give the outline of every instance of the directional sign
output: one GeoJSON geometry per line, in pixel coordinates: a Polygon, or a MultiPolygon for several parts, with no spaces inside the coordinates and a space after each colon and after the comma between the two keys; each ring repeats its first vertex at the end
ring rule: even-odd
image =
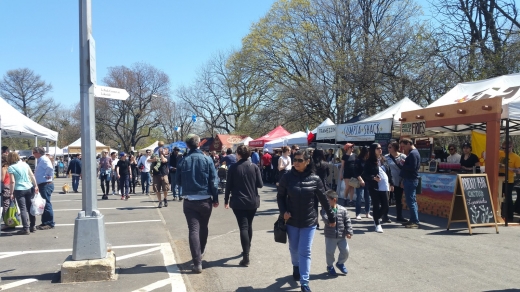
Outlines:
{"type": "Polygon", "coordinates": [[[95,97],[112,99],[125,100],[129,97],[129,96],[128,92],[124,89],[108,87],[102,86],[94,85],[94,95],[95,97]]]}
{"type": "Polygon", "coordinates": [[[96,71],[96,56],[95,45],[95,41],[92,35],[89,34],[88,42],[89,46],[89,58],[90,76],[90,80],[92,84],[96,84],[96,78],[97,80],[96,71]]]}

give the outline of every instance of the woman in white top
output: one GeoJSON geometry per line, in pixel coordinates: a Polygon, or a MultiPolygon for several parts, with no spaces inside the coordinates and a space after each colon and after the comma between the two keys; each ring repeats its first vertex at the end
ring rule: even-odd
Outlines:
{"type": "Polygon", "coordinates": [[[278,161],[279,179],[292,168],[292,164],[290,156],[290,148],[287,146],[283,146],[282,149],[282,155],[279,159],[278,161]]]}

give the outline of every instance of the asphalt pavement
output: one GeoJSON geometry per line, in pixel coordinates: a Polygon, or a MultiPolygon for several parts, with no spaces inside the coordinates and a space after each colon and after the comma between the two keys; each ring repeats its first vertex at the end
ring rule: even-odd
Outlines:
{"type": "MultiPolygon", "coordinates": [[[[170,200],[168,208],[156,209],[157,199],[153,196],[142,195],[140,190],[127,201],[121,200],[116,196],[109,196],[110,200],[99,200],[98,207],[105,217],[107,238],[116,254],[118,279],[111,282],[60,284],[60,265],[71,252],[75,217],[81,208],[81,193],[60,194],[61,186],[70,179],[56,179],[52,198],[57,226],[53,229],[34,233],[28,236],[2,236],[0,254],[0,289],[15,291],[91,291],[95,290],[118,291],[300,291],[299,284],[292,280],[292,268],[287,244],[274,243],[272,228],[278,214],[274,185],[267,185],[261,191],[261,204],[253,223],[254,232],[250,257],[250,267],[240,267],[241,251],[238,229],[232,210],[224,208],[222,194],[219,208],[213,209],[209,227],[210,234],[202,274],[192,274],[186,222],[182,209],[182,202],[170,200]]],[[[350,256],[347,262],[348,274],[330,278],[326,272],[323,230],[316,231],[313,244],[310,288],[314,291],[360,291],[371,290],[394,291],[520,291],[520,268],[517,264],[520,227],[499,227],[499,235],[490,227],[474,228],[471,237],[463,223],[457,223],[446,231],[447,219],[420,214],[421,228],[416,230],[407,229],[396,223],[383,224],[384,234],[375,233],[371,219],[353,220],[355,235],[349,240],[350,256]]],[[[353,208],[348,207],[350,214],[353,218],[353,208]]],[[[392,206],[389,214],[395,214],[392,206]]]]}

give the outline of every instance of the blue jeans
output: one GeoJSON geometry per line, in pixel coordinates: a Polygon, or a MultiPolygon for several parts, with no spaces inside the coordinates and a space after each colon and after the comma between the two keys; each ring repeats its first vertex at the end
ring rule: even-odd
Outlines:
{"type": "Polygon", "coordinates": [[[172,193],[174,198],[176,197],[180,197],[182,188],[181,186],[177,186],[176,181],[176,174],[177,173],[173,172],[171,173],[170,174],[170,181],[172,193]],[[177,191],[177,187],[178,189],[178,194],[177,191]]]}
{"type": "Polygon", "coordinates": [[[74,192],[77,192],[78,191],[80,176],[78,176],[72,175],[72,188],[74,192]]]}
{"type": "Polygon", "coordinates": [[[356,216],[360,215],[361,213],[362,195],[364,196],[365,208],[364,206],[365,211],[365,215],[370,213],[370,209],[371,199],[369,193],[368,188],[366,185],[363,187],[357,188],[355,189],[356,193],[356,203],[355,208],[356,212],[356,216]]]}
{"type": "Polygon", "coordinates": [[[404,191],[406,203],[410,211],[410,222],[417,224],[419,224],[418,211],[418,207],[416,199],[416,189],[418,185],[418,179],[412,180],[404,179],[406,180],[403,180],[404,191]]]}
{"type": "Polygon", "coordinates": [[[119,179],[119,183],[122,197],[123,195],[127,196],[129,193],[129,187],[130,179],[129,175],[122,175],[119,179]]]}
{"type": "Polygon", "coordinates": [[[151,179],[150,174],[149,172],[141,172],[141,181],[142,191],[148,194],[149,193],[150,179],[151,179]]]}
{"type": "Polygon", "coordinates": [[[300,285],[308,284],[309,280],[310,271],[311,263],[311,249],[316,226],[314,226],[303,228],[298,228],[287,224],[287,231],[289,242],[289,248],[291,256],[291,261],[293,266],[298,266],[300,273],[300,285]]]}
{"type": "Polygon", "coordinates": [[[46,200],[44,211],[41,217],[42,221],[42,224],[45,225],[53,226],[55,225],[51,200],[51,195],[54,190],[54,184],[52,183],[43,183],[38,185],[39,191],[42,198],[46,200]]]}

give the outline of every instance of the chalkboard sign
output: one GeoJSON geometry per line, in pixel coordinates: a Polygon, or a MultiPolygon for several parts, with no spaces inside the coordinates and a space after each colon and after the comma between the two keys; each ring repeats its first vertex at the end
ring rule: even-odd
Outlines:
{"type": "Polygon", "coordinates": [[[495,226],[497,234],[498,230],[493,202],[491,196],[487,174],[459,174],[457,179],[456,186],[453,196],[447,230],[452,222],[467,222],[470,235],[472,232],[471,227],[484,226],[495,226]]]}

